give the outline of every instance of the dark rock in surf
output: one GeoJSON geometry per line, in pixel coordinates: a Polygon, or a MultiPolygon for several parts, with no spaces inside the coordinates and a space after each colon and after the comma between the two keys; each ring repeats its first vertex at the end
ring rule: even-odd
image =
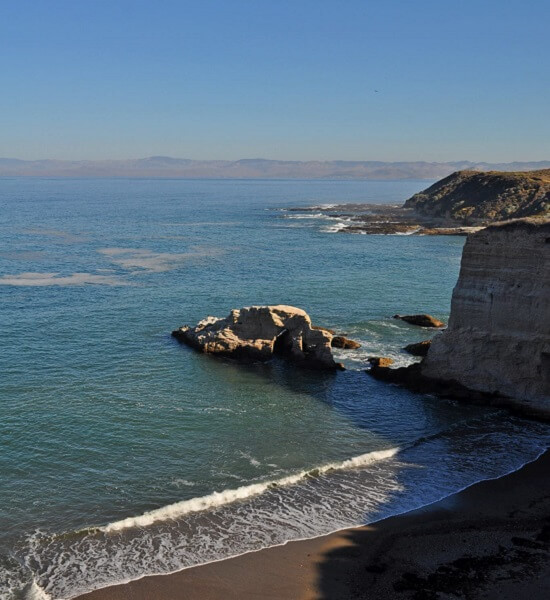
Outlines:
{"type": "Polygon", "coordinates": [[[410,324],[422,327],[439,328],[444,327],[446,324],[439,320],[428,314],[417,314],[415,315],[395,315],[391,318],[402,320],[410,324]]]}
{"type": "Polygon", "coordinates": [[[372,368],[382,367],[380,368],[387,368],[394,363],[394,360],[388,357],[370,357],[367,359],[372,368]]]}
{"type": "Polygon", "coordinates": [[[427,355],[429,349],[431,344],[431,340],[426,340],[419,342],[410,344],[404,347],[404,350],[412,355],[417,356],[421,356],[423,357],[427,355]]]}
{"type": "Polygon", "coordinates": [[[343,336],[334,336],[332,339],[331,345],[333,348],[346,349],[356,349],[362,346],[357,342],[347,338],[343,336]]]}
{"type": "Polygon", "coordinates": [[[312,330],[313,329],[327,332],[332,335],[336,335],[336,331],[326,327],[317,326],[315,325],[311,325],[312,330]]]}

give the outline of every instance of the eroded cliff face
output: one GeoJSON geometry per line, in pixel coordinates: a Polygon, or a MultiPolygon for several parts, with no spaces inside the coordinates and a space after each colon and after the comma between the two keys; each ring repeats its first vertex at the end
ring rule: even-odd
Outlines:
{"type": "Polygon", "coordinates": [[[523,219],[491,226],[470,236],[464,248],[459,279],[453,293],[450,319],[447,329],[435,337],[421,367],[422,376],[447,381],[453,380],[470,389],[513,398],[527,407],[550,414],[550,220],[523,219]]]}

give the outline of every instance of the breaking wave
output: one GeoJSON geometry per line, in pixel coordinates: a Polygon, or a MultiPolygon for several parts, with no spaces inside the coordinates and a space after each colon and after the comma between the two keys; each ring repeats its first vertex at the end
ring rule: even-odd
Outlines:
{"type": "Polygon", "coordinates": [[[516,469],[539,455],[550,444],[550,431],[547,426],[506,417],[496,412],[489,415],[457,422],[448,429],[406,445],[377,450],[266,482],[243,486],[172,504],[100,527],[60,534],[37,532],[28,538],[20,562],[26,567],[31,588],[24,598],[34,600],[69,598],[106,586],[138,579],[147,575],[165,574],[299,539],[307,539],[372,522],[434,502],[479,480],[498,476],[516,469]],[[478,452],[481,444],[485,452],[478,452]]]}
{"type": "Polygon", "coordinates": [[[330,471],[366,466],[380,460],[395,456],[401,450],[397,447],[392,449],[371,452],[348,459],[339,463],[332,463],[311,470],[305,471],[269,482],[253,484],[210,494],[205,496],[184,501],[165,506],[138,516],[123,519],[98,528],[102,531],[108,533],[134,527],[145,527],[159,521],[179,518],[187,514],[225,505],[236,501],[245,499],[262,493],[271,488],[291,485],[297,483],[301,480],[310,477],[315,477],[330,471]]]}

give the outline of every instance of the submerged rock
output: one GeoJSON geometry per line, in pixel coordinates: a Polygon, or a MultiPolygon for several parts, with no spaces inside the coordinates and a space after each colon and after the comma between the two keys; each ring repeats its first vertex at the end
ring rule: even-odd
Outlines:
{"type": "Polygon", "coordinates": [[[255,306],[232,310],[226,318],[207,317],[194,327],[184,326],[171,333],[175,338],[202,352],[237,359],[245,362],[270,360],[274,355],[280,355],[303,367],[332,370],[343,368],[340,364],[335,363],[331,350],[332,334],[327,330],[312,327],[310,318],[305,311],[295,307],[283,305],[255,306]]]}
{"type": "Polygon", "coordinates": [[[404,350],[412,355],[417,356],[426,356],[431,345],[431,340],[425,340],[417,343],[413,343],[405,346],[404,350]]]}
{"type": "Polygon", "coordinates": [[[428,314],[419,314],[415,315],[395,315],[391,318],[402,320],[410,324],[415,325],[422,327],[440,328],[445,326],[445,323],[439,320],[428,314]]]}
{"type": "Polygon", "coordinates": [[[394,368],[386,365],[374,365],[366,372],[376,379],[387,383],[399,385],[415,392],[433,394],[443,397],[461,400],[469,403],[509,408],[512,412],[526,416],[548,418],[542,411],[527,406],[523,407],[519,405],[511,399],[500,395],[498,392],[489,392],[472,389],[453,379],[446,380],[426,377],[423,373],[421,361],[407,366],[394,368]]]}
{"type": "Polygon", "coordinates": [[[377,379],[391,383],[397,384],[418,391],[426,391],[425,383],[421,375],[419,363],[414,363],[406,367],[390,368],[389,364],[378,364],[370,360],[372,367],[366,372],[377,379]]]}
{"type": "Polygon", "coordinates": [[[347,338],[343,336],[334,336],[332,339],[331,346],[335,348],[346,349],[357,349],[361,347],[361,344],[357,342],[347,338]]]}

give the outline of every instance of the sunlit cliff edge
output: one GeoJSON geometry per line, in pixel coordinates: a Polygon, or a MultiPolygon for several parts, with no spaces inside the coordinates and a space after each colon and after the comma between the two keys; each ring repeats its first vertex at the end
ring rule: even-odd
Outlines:
{"type": "Polygon", "coordinates": [[[393,383],[401,384],[412,389],[480,403],[507,407],[520,414],[550,419],[550,220],[543,218],[528,218],[494,224],[469,236],[464,247],[459,278],[452,296],[451,313],[447,329],[435,336],[424,360],[411,366],[397,369],[378,367],[369,371],[374,377],[393,383]]]}

